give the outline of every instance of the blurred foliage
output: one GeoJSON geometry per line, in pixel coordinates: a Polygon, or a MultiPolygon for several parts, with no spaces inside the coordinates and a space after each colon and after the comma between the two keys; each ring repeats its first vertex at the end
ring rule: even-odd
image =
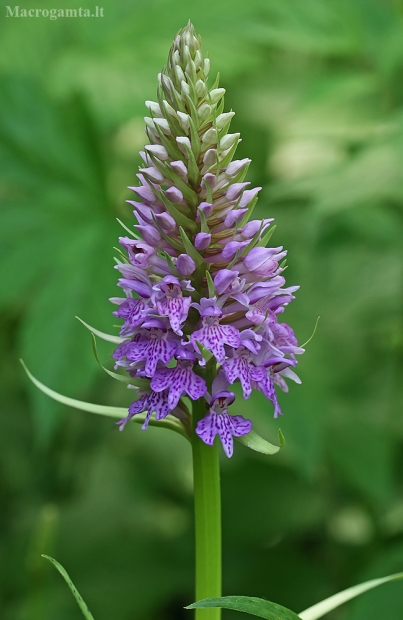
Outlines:
{"type": "MultiPolygon", "coordinates": [[[[182,439],[155,428],[144,434],[135,424],[120,434],[111,421],[57,406],[29,386],[17,361],[22,356],[39,380],[73,397],[126,406],[131,396],[102,373],[93,359],[89,334],[74,318],[75,314],[106,332],[113,323],[108,297],[117,293],[112,254],[120,229],[114,218],[132,223],[125,187],[134,183],[139,149],[144,143],[144,100],[155,97],[156,79],[175,33],[191,17],[227,90],[226,107],[237,111],[232,127],[243,134],[238,156],[253,157],[250,179],[262,186],[258,216],[275,216],[278,227],[273,240],[289,249],[288,283],[302,286],[286,315],[302,343],[309,337],[317,316],[322,315],[318,331],[298,366],[304,383],[283,396],[285,449],[275,457],[262,457],[239,445],[232,461],[223,460],[224,593],[266,597],[297,611],[349,585],[403,569],[403,421],[402,417],[403,317],[403,7],[398,0],[226,0],[187,5],[177,0],[154,0],[116,3],[106,0],[104,19],[7,18],[0,24],[0,142],[1,378],[3,413],[0,419],[0,613],[2,620],[74,619],[80,613],[59,575],[53,574],[40,553],[55,556],[66,568],[97,619],[147,620],[191,617],[181,607],[193,601],[193,536],[190,450],[182,439]]],[[[403,586],[394,582],[329,615],[329,620],[399,620],[403,615],[403,586]]],[[[258,431],[275,442],[278,426],[265,400],[256,396],[246,403],[238,398],[234,408],[253,417],[258,431]]],[[[99,353],[106,364],[111,350],[107,345],[99,353]]],[[[56,4],[45,0],[42,9],[56,4]]]]}

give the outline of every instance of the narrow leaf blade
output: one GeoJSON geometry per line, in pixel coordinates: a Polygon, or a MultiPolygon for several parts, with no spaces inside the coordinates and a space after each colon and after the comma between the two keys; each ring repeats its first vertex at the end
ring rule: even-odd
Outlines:
{"type": "Polygon", "coordinates": [[[124,339],[118,336],[107,334],[96,329],[91,326],[81,319],[80,317],[76,316],[77,320],[81,322],[89,331],[102,339],[106,341],[118,344],[120,344],[124,339]]]}
{"type": "Polygon", "coordinates": [[[227,597],[205,599],[192,604],[186,607],[186,609],[205,608],[225,608],[246,613],[257,616],[266,620],[300,620],[297,614],[286,608],[266,600],[254,597],[238,596],[225,596],[227,597]]]}
{"type": "Polygon", "coordinates": [[[205,265],[204,259],[194,247],[190,241],[182,227],[180,226],[179,231],[180,229],[180,234],[186,251],[189,255],[194,261],[199,268],[205,265]]]}
{"type": "Polygon", "coordinates": [[[85,411],[120,419],[128,414],[125,408],[100,405],[77,400],[63,395],[49,388],[43,384],[32,375],[22,360],[20,360],[23,367],[30,380],[31,380],[38,389],[51,398],[65,405],[85,411]]]}
{"type": "Polygon", "coordinates": [[[70,589],[76,601],[86,620],[94,620],[94,617],[92,615],[83,599],[71,580],[66,570],[53,558],[49,556],[42,554],[42,557],[46,559],[53,564],[58,571],[62,576],[70,589]]]}
{"type": "Polygon", "coordinates": [[[238,441],[247,447],[255,451],[268,455],[272,455],[276,454],[284,447],[285,443],[284,436],[279,428],[278,434],[279,438],[279,446],[272,444],[260,436],[259,434],[252,430],[251,432],[246,435],[239,437],[235,437],[238,441]]]}
{"type": "MultiPolygon", "coordinates": [[[[67,397],[47,387],[34,377],[27,368],[24,362],[20,360],[23,367],[29,378],[34,384],[41,391],[51,398],[65,405],[81,410],[118,419],[119,420],[127,416],[127,412],[126,408],[101,405],[90,403],[67,397]]],[[[158,421],[153,418],[149,420],[149,425],[172,430],[187,438],[183,425],[174,417],[168,416],[168,417],[158,421]]],[[[132,420],[137,423],[143,424],[146,417],[146,413],[134,415],[132,420]]]]}
{"type": "Polygon", "coordinates": [[[398,573],[386,577],[372,580],[363,583],[349,588],[334,595],[316,604],[300,613],[299,616],[302,620],[317,620],[346,602],[369,590],[391,581],[403,579],[403,573],[398,573]]]}

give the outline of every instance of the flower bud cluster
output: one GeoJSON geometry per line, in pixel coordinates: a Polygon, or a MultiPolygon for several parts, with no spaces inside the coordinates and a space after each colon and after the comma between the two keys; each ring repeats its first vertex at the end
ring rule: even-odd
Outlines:
{"type": "Polygon", "coordinates": [[[272,403],[275,417],[282,412],[276,397],[275,385],[287,391],[285,378],[300,382],[293,370],[297,354],[302,352],[291,328],[278,320],[298,287],[284,288],[283,261],[286,254],[282,247],[266,248],[273,229],[271,219],[251,219],[260,188],[250,188],[245,179],[250,159],[233,160],[241,135],[229,132],[234,112],[224,112],[224,89],[219,87],[218,78],[210,88],[206,85],[211,63],[202,55],[201,42],[190,23],[176,37],[170,51],[167,66],[159,76],[158,102],[146,101],[149,113],[145,119],[148,142],[141,154],[144,164],[137,175],[141,185],[132,188],[136,199],[131,201],[137,221],[134,235],[121,237],[119,241],[126,253],[117,265],[125,297],[111,299],[119,305],[115,315],[124,320],[121,332],[123,340],[114,353],[117,366],[123,366],[132,378],[138,394],[120,428],[137,413],[146,411],[145,429],[153,412],[158,420],[172,414],[183,420],[189,413],[182,397],[206,401],[206,415],[195,424],[195,433],[210,446],[218,433],[227,457],[233,453],[233,437],[249,434],[253,422],[227,412],[235,397],[229,386],[239,381],[246,400],[254,389],[260,390],[272,403]]]}

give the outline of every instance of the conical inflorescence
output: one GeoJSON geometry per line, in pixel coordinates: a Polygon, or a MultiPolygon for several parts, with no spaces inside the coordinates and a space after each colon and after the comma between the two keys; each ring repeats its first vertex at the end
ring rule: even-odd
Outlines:
{"type": "Polygon", "coordinates": [[[295,355],[304,351],[298,344],[292,329],[278,319],[298,287],[286,287],[281,262],[286,254],[282,247],[266,248],[272,229],[272,219],[251,219],[259,188],[250,188],[245,179],[250,159],[233,160],[241,135],[228,132],[234,112],[224,112],[224,88],[219,88],[218,78],[210,88],[207,83],[211,63],[202,55],[201,42],[190,23],[176,37],[170,51],[167,66],[159,76],[158,102],[146,101],[150,113],[145,119],[148,142],[141,154],[144,164],[137,175],[141,185],[132,188],[136,199],[131,202],[137,222],[133,236],[118,239],[126,253],[117,264],[125,297],[111,299],[119,305],[115,315],[124,320],[121,332],[123,340],[114,353],[117,366],[123,366],[132,378],[137,393],[126,418],[119,423],[122,430],[128,420],[140,412],[147,412],[144,429],[154,411],[157,421],[171,414],[184,421],[191,415],[182,397],[205,401],[205,415],[196,423],[195,433],[210,446],[218,433],[227,457],[233,453],[233,437],[250,433],[252,421],[229,412],[235,396],[229,387],[239,380],[245,400],[249,398],[253,389],[260,390],[272,403],[275,417],[281,413],[274,386],[287,390],[285,378],[300,381],[292,369],[297,363],[295,355]]]}

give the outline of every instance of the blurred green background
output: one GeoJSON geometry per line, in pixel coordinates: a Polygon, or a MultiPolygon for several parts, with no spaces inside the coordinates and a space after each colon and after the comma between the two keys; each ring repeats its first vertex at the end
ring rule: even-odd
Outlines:
{"type": "MultiPolygon", "coordinates": [[[[63,581],[39,554],[54,555],[69,571],[97,620],[178,620],[192,616],[181,608],[193,600],[193,535],[190,449],[181,438],[153,427],[145,434],[133,423],[121,434],[111,420],[57,406],[31,387],[17,360],[21,356],[40,381],[73,397],[127,407],[131,395],[101,371],[93,357],[89,333],[74,319],[75,314],[106,332],[114,323],[108,298],[118,293],[112,255],[121,231],[116,216],[132,225],[126,186],[135,184],[139,150],[144,143],[144,101],[155,97],[157,78],[176,31],[191,18],[227,91],[225,108],[237,111],[232,127],[243,134],[238,157],[252,157],[249,179],[263,187],[258,205],[259,217],[275,216],[277,227],[273,242],[289,249],[288,283],[302,286],[285,315],[302,343],[309,337],[319,314],[319,329],[297,368],[304,383],[281,397],[285,417],[276,422],[266,401],[255,394],[246,404],[239,398],[233,408],[252,417],[262,435],[275,442],[279,424],[286,438],[286,448],[276,457],[263,457],[238,445],[233,459],[222,462],[224,553],[224,593],[261,596],[298,610],[361,580],[403,570],[403,419],[402,415],[403,317],[403,15],[401,2],[390,0],[206,0],[197,4],[175,0],[105,1],[103,19],[6,18],[2,8],[0,48],[0,200],[1,403],[0,432],[0,617],[4,620],[71,620],[82,617],[63,581]]],[[[403,585],[394,582],[329,615],[329,620],[397,620],[403,618],[403,585]]],[[[58,8],[55,1],[24,2],[24,8],[58,8]]],[[[108,364],[111,348],[100,343],[101,360],[108,364]]],[[[80,7],[73,0],[59,8],[80,7]]]]}

